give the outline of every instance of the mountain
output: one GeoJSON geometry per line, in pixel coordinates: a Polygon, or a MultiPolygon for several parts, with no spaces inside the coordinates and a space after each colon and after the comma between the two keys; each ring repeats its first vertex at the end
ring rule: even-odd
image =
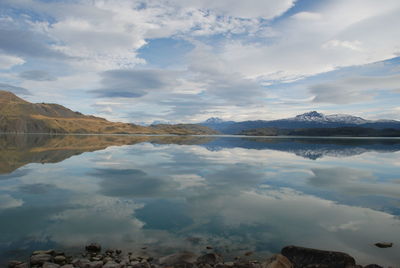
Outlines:
{"type": "Polygon", "coordinates": [[[26,101],[7,91],[0,91],[0,132],[5,133],[77,133],[120,134],[124,133],[129,134],[177,134],[181,135],[204,134],[217,134],[217,132],[207,127],[191,124],[168,125],[168,127],[163,125],[159,126],[158,125],[147,127],[133,124],[117,122],[110,122],[103,118],[88,115],[84,115],[57,104],[39,103],[31,103],[26,101]]]}
{"type": "Polygon", "coordinates": [[[389,128],[396,129],[400,129],[400,121],[390,120],[368,120],[358,117],[350,115],[342,114],[325,115],[316,111],[313,111],[290,118],[267,121],[266,120],[244,121],[240,122],[228,121],[223,121],[217,122],[214,120],[208,121],[208,120],[200,124],[214,129],[224,134],[239,134],[249,130],[264,129],[276,128],[277,129],[298,129],[321,128],[319,129],[327,128],[350,127],[357,127],[377,129],[385,129],[389,128]]]}

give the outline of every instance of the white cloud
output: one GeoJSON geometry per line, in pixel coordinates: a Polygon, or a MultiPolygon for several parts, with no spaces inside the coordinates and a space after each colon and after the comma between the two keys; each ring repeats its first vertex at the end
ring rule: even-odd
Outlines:
{"type": "Polygon", "coordinates": [[[263,77],[267,79],[279,79],[285,81],[312,75],[333,70],[340,67],[365,64],[383,60],[396,56],[399,50],[400,38],[394,25],[400,24],[398,13],[400,9],[400,2],[390,0],[379,2],[379,8],[375,1],[359,1],[329,1],[327,5],[322,5],[313,13],[305,12],[298,13],[288,20],[283,20],[271,26],[269,31],[275,34],[271,37],[257,42],[237,41],[227,40],[222,50],[222,56],[230,67],[248,77],[263,77]]]}
{"type": "Polygon", "coordinates": [[[0,70],[3,69],[9,69],[17,65],[21,65],[25,63],[25,60],[19,57],[10,55],[0,54],[0,70]]]}
{"type": "Polygon", "coordinates": [[[296,13],[296,14],[292,16],[292,18],[300,20],[320,20],[322,18],[321,14],[313,12],[308,12],[304,11],[302,12],[296,13]]]}
{"type": "Polygon", "coordinates": [[[312,85],[310,91],[314,96],[313,102],[321,102],[339,104],[345,104],[364,101],[373,99],[373,97],[381,91],[386,90],[398,91],[400,88],[400,74],[387,76],[361,76],[349,77],[338,81],[334,81],[312,85]]]}

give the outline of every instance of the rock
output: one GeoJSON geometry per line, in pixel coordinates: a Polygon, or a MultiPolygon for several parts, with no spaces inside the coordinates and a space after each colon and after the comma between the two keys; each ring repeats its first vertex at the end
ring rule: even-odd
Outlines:
{"type": "Polygon", "coordinates": [[[239,268],[262,268],[261,264],[259,262],[255,261],[251,261],[239,259],[238,260],[234,262],[234,266],[232,267],[239,268]]]}
{"type": "Polygon", "coordinates": [[[197,255],[193,254],[195,253],[187,252],[180,252],[182,253],[178,253],[166,256],[159,259],[159,263],[164,266],[172,266],[186,264],[193,264],[195,263],[197,259],[197,255]]]}
{"type": "Polygon", "coordinates": [[[280,254],[275,254],[277,255],[274,255],[270,258],[266,260],[266,261],[261,264],[262,268],[292,268],[294,267],[290,260],[284,256],[280,254]]]}
{"type": "Polygon", "coordinates": [[[146,261],[142,262],[140,262],[132,265],[132,268],[151,268],[151,265],[146,261]]]}
{"type": "Polygon", "coordinates": [[[16,265],[15,268],[30,268],[30,267],[29,263],[23,263],[16,265]]]}
{"type": "Polygon", "coordinates": [[[45,262],[42,267],[43,268],[58,268],[61,266],[59,265],[54,263],[46,262],[45,262]]]}
{"type": "Polygon", "coordinates": [[[91,262],[86,265],[85,268],[102,268],[103,266],[103,262],[101,261],[93,261],[95,262],[91,262]]]}
{"type": "Polygon", "coordinates": [[[18,265],[22,264],[22,262],[20,261],[12,260],[14,261],[9,261],[8,264],[8,268],[13,268],[17,266],[18,265]]]}
{"type": "Polygon", "coordinates": [[[365,268],[383,268],[383,267],[376,264],[370,264],[364,267],[365,268]]]}
{"type": "Polygon", "coordinates": [[[103,267],[104,268],[119,268],[123,267],[119,264],[115,262],[109,261],[111,262],[107,262],[103,267]]]}
{"type": "Polygon", "coordinates": [[[49,254],[40,254],[40,253],[31,256],[30,261],[31,265],[42,265],[46,262],[51,262],[53,260],[53,256],[49,254]]]}
{"type": "Polygon", "coordinates": [[[84,248],[88,251],[91,252],[100,252],[101,250],[101,245],[97,243],[92,243],[88,245],[84,248]]]}
{"type": "Polygon", "coordinates": [[[197,263],[202,264],[207,264],[214,265],[218,263],[223,261],[221,256],[217,254],[213,253],[209,253],[201,256],[197,259],[197,263]]]}
{"type": "Polygon", "coordinates": [[[381,248],[389,248],[393,246],[393,243],[381,242],[383,243],[376,243],[375,246],[381,248]]]}
{"type": "Polygon", "coordinates": [[[117,255],[120,255],[122,252],[122,250],[118,250],[118,249],[115,251],[117,255]]]}
{"type": "Polygon", "coordinates": [[[75,267],[71,264],[67,264],[60,267],[61,268],[73,268],[75,267]]]}
{"type": "Polygon", "coordinates": [[[103,258],[103,263],[106,264],[106,263],[114,260],[114,259],[110,257],[107,257],[103,258]]]}
{"type": "Polygon", "coordinates": [[[57,255],[59,256],[54,257],[54,262],[58,264],[65,264],[66,262],[66,257],[62,255],[57,255]]]}
{"type": "Polygon", "coordinates": [[[250,256],[254,253],[251,251],[249,251],[243,254],[246,256],[250,256]]]}
{"type": "Polygon", "coordinates": [[[46,254],[53,255],[55,254],[55,250],[51,249],[49,250],[38,250],[33,252],[32,255],[46,254]]]}
{"type": "Polygon", "coordinates": [[[73,266],[81,268],[87,268],[87,264],[88,266],[90,262],[88,259],[74,259],[72,262],[73,266]]]}
{"type": "Polygon", "coordinates": [[[320,250],[308,248],[293,246],[288,246],[281,249],[281,254],[288,258],[295,268],[301,267],[305,267],[309,265],[327,265],[322,267],[335,268],[344,268],[347,266],[355,266],[355,259],[346,253],[331,251],[320,250]]]}

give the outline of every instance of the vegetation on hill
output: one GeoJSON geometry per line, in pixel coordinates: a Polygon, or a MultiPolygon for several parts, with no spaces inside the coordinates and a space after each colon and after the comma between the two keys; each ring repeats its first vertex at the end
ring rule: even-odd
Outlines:
{"type": "Polygon", "coordinates": [[[335,128],[323,128],[289,129],[267,128],[260,128],[241,131],[240,135],[257,136],[327,136],[350,137],[400,137],[400,129],[377,129],[361,127],[339,127],[335,128]]]}
{"type": "Polygon", "coordinates": [[[190,124],[166,125],[158,125],[147,127],[127,123],[115,122],[111,122],[99,117],[84,115],[57,104],[52,104],[42,103],[36,104],[28,102],[7,91],[0,91],[0,132],[5,133],[65,133],[96,134],[170,134],[185,135],[208,134],[217,134],[218,132],[207,127],[190,124]]]}

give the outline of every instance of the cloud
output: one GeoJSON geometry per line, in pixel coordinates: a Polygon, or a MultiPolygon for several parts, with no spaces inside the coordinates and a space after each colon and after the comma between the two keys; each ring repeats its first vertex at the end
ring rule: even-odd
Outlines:
{"type": "Polygon", "coordinates": [[[29,71],[25,71],[19,74],[19,78],[20,77],[26,80],[41,81],[54,81],[58,79],[49,73],[45,71],[41,70],[31,70],[29,71]]]}
{"type": "Polygon", "coordinates": [[[0,51],[20,57],[27,57],[48,58],[65,59],[66,57],[63,53],[55,50],[45,43],[43,39],[47,39],[46,37],[30,31],[17,29],[0,29],[0,51]]]}
{"type": "Polygon", "coordinates": [[[22,87],[13,86],[8,84],[0,83],[0,90],[3,90],[12,92],[16,94],[29,95],[31,95],[31,93],[26,89],[22,87]]]}
{"type": "Polygon", "coordinates": [[[19,57],[4,54],[0,54],[0,70],[3,69],[8,69],[14,66],[21,65],[25,63],[25,60],[19,57]]]}
{"type": "Polygon", "coordinates": [[[254,18],[261,17],[267,19],[271,19],[278,16],[282,14],[293,6],[296,0],[250,0],[245,2],[238,0],[222,0],[218,1],[208,0],[197,1],[193,0],[188,1],[186,0],[172,0],[171,2],[178,4],[182,6],[188,6],[200,9],[211,10],[215,11],[216,13],[223,14],[230,16],[244,18],[254,18]]]}
{"type": "Polygon", "coordinates": [[[127,98],[135,98],[143,96],[152,91],[166,90],[170,90],[177,85],[175,72],[163,70],[113,70],[102,73],[102,88],[90,91],[100,97],[105,97],[114,98],[118,97],[127,98]]]}
{"type": "Polygon", "coordinates": [[[334,70],[346,66],[361,65],[388,59],[396,56],[399,50],[398,44],[400,40],[395,30],[392,26],[400,23],[398,13],[400,9],[400,2],[389,0],[384,1],[385,8],[379,8],[374,1],[366,1],[328,1],[323,5],[318,5],[311,14],[307,11],[298,13],[288,19],[283,19],[276,23],[268,26],[269,32],[274,32],[272,36],[261,37],[255,41],[241,40],[226,40],[220,50],[221,56],[232,69],[248,77],[264,77],[264,79],[275,79],[283,81],[288,81],[334,70]]]}
{"type": "Polygon", "coordinates": [[[387,76],[356,76],[334,81],[312,85],[309,89],[314,96],[313,102],[331,103],[338,104],[345,104],[357,102],[361,102],[370,100],[381,91],[390,90],[394,92],[400,90],[400,73],[395,75],[387,76]]]}

